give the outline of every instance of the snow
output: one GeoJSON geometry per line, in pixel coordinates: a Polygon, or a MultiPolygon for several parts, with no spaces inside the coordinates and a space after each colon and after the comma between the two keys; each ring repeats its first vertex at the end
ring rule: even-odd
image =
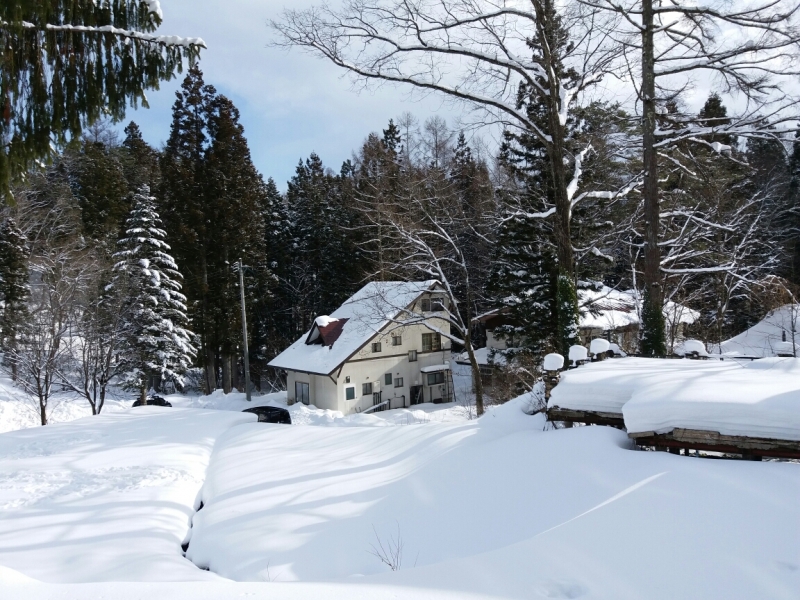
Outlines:
{"type": "MultiPolygon", "coordinates": [[[[581,310],[580,327],[607,330],[612,330],[639,324],[639,318],[638,309],[640,305],[639,293],[633,290],[618,290],[603,286],[597,290],[589,289],[582,289],[578,291],[581,310]]],[[[673,327],[678,323],[692,324],[700,317],[699,313],[675,302],[669,301],[664,306],[664,313],[668,326],[673,327]]]]}
{"type": "Polygon", "coordinates": [[[569,348],[569,359],[571,363],[575,364],[579,361],[584,361],[588,359],[588,350],[583,346],[578,345],[574,345],[569,348]]]}
{"type": "Polygon", "coordinates": [[[679,344],[674,353],[679,356],[685,356],[689,354],[695,353],[699,356],[707,357],[708,355],[705,345],[702,341],[693,339],[688,339],[679,344]]]}
{"type": "Polygon", "coordinates": [[[551,353],[544,356],[543,370],[548,371],[559,371],[563,368],[564,364],[564,358],[562,355],[555,353],[551,353]]]}
{"type": "Polygon", "coordinates": [[[772,311],[761,321],[746,331],[722,343],[718,349],[723,355],[738,355],[762,357],[768,357],[775,356],[781,348],[780,344],[784,339],[790,343],[794,342],[800,344],[800,336],[796,333],[800,324],[800,305],[785,305],[772,311]]]}
{"type": "MultiPolygon", "coordinates": [[[[476,360],[479,365],[490,365],[503,366],[507,363],[504,351],[485,347],[479,349],[475,349],[474,353],[476,360]]],[[[469,364],[469,357],[466,351],[458,355],[456,362],[460,364],[469,364]]]]}
{"type": "Polygon", "coordinates": [[[443,363],[445,364],[433,365],[421,368],[420,369],[420,373],[434,373],[444,371],[449,371],[450,367],[449,363],[443,363]]]}
{"type": "Polygon", "coordinates": [[[332,323],[338,322],[339,319],[324,315],[322,316],[318,316],[315,320],[315,324],[319,327],[326,327],[332,323]]]}
{"type": "Polygon", "coordinates": [[[111,415],[89,417],[72,422],[2,434],[0,443],[0,564],[42,581],[58,582],[211,580],[217,576],[199,570],[183,558],[180,546],[189,531],[190,522],[216,438],[234,425],[255,421],[255,414],[152,407],[142,407],[111,415]]]}
{"type": "Polygon", "coordinates": [[[589,353],[595,356],[609,351],[610,347],[610,341],[600,338],[595,339],[591,340],[589,351],[589,353]]]}
{"type": "Polygon", "coordinates": [[[657,387],[663,382],[668,382],[678,378],[703,377],[715,372],[729,372],[742,368],[736,361],[697,361],[685,359],[659,359],[626,357],[588,364],[562,374],[560,383],[553,389],[548,406],[577,410],[583,410],[614,413],[622,413],[622,408],[632,397],[637,390],[646,385],[657,387]]]}
{"type": "Polygon", "coordinates": [[[272,367],[326,375],[330,374],[394,319],[402,318],[406,308],[423,293],[437,285],[436,281],[423,282],[370,282],[349,299],[329,317],[337,320],[348,319],[347,323],[343,326],[341,335],[331,347],[317,344],[307,345],[308,332],[268,364],[272,367]]]}
{"type": "Polygon", "coordinates": [[[700,369],[701,376],[677,376],[653,382],[643,382],[622,410],[628,432],[667,432],[677,427],[713,431],[726,435],[757,437],[800,441],[800,358],[767,358],[761,360],[736,364],[736,369],[700,369]]]}
{"type": "MultiPolygon", "coordinates": [[[[241,597],[310,600],[424,600],[487,598],[564,598],[632,600],[670,600],[675,598],[794,599],[800,586],[800,543],[791,524],[800,522],[800,470],[796,464],[706,460],[633,450],[625,434],[606,427],[589,427],[546,431],[543,417],[524,414],[530,398],[522,397],[491,409],[480,419],[449,424],[371,427],[297,427],[243,422],[238,412],[152,407],[0,436],[0,473],[22,470],[30,475],[59,473],[79,483],[48,499],[3,510],[0,528],[0,597],[18,600],[206,600],[241,597]],[[186,469],[192,481],[151,474],[142,486],[127,473],[125,491],[116,486],[113,473],[86,486],[81,478],[109,468],[186,469]],[[399,530],[404,546],[402,568],[394,573],[369,552],[377,536],[385,542],[399,530]],[[100,581],[67,586],[26,581],[27,576],[52,581],[100,581]],[[191,521],[191,540],[186,561],[179,549],[191,521]],[[204,508],[192,515],[202,497],[204,508]]],[[[563,376],[575,374],[640,359],[621,359],[582,367],[563,376]]],[[[209,399],[219,405],[239,403],[237,394],[209,399]]],[[[4,479],[1,499],[28,498],[8,491],[4,479]]],[[[710,365],[714,362],[672,360],[661,363],[710,365]]]]}

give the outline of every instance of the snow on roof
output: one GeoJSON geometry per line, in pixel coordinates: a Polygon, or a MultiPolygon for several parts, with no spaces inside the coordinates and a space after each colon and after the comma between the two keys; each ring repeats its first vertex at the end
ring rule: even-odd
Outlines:
{"type": "Polygon", "coordinates": [[[771,357],[784,352],[783,340],[800,344],[800,304],[793,305],[785,305],[772,311],[761,321],[746,331],[722,343],[719,348],[721,355],[737,355],[763,357],[771,357]]]}
{"type": "MultiPolygon", "coordinates": [[[[634,290],[617,290],[603,285],[599,290],[583,289],[578,291],[581,312],[580,327],[607,330],[613,330],[632,325],[638,325],[640,321],[638,308],[640,304],[639,293],[634,290]]],[[[670,301],[664,305],[664,315],[668,324],[672,326],[677,323],[692,324],[700,317],[699,313],[680,304],[670,301]]]]}
{"type": "Polygon", "coordinates": [[[433,365],[421,368],[420,371],[422,373],[433,373],[450,370],[450,365],[446,363],[445,364],[433,365]]]}
{"type": "MultiPolygon", "coordinates": [[[[724,435],[731,435],[800,441],[800,358],[765,358],[754,362],[723,361],[737,366],[733,369],[699,369],[655,382],[643,382],[623,409],[626,428],[631,433],[650,432],[663,433],[676,428],[684,428],[718,432],[724,435]]],[[[696,361],[676,361],[690,363],[696,361]]]]}
{"type": "Polygon", "coordinates": [[[434,280],[420,282],[372,282],[366,285],[329,316],[319,322],[315,322],[314,327],[269,363],[270,367],[326,375],[332,373],[387,325],[392,319],[396,318],[423,293],[440,284],[434,280]],[[329,346],[324,343],[329,338],[325,330],[336,327],[336,338],[329,346]],[[317,338],[313,335],[318,328],[323,338],[323,343],[315,343],[317,338]]]}

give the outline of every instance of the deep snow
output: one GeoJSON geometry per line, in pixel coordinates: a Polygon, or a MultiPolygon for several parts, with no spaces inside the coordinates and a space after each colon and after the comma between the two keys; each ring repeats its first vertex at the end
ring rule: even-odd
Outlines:
{"type": "MultiPolygon", "coordinates": [[[[257,424],[237,411],[238,397],[219,395],[198,401],[230,410],[145,408],[53,426],[0,435],[0,564],[16,571],[0,568],[0,598],[27,600],[200,600],[239,597],[305,599],[583,598],[625,600],[691,598],[738,600],[797,599],[800,594],[800,464],[710,460],[634,450],[624,433],[601,426],[546,431],[542,417],[525,415],[531,399],[524,397],[491,409],[482,419],[440,423],[432,406],[427,419],[402,419],[384,412],[382,427],[363,427],[356,421],[330,414],[309,427],[257,424]],[[399,531],[404,544],[402,568],[393,573],[369,552],[379,539],[385,544],[399,531]],[[25,580],[27,576],[54,582],[148,580],[152,583],[44,584],[25,580]],[[187,561],[179,550],[192,522],[192,530],[187,561]],[[205,507],[193,515],[202,497],[205,507]],[[256,583],[233,582],[225,576],[256,583]]],[[[281,404],[280,395],[260,400],[281,404]]],[[[300,415],[312,408],[290,407],[300,415]]],[[[461,406],[445,407],[455,415],[461,406]]]]}

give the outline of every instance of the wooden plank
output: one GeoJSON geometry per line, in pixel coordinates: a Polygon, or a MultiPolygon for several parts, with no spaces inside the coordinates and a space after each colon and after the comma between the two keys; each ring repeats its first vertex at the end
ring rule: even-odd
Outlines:
{"type": "Polygon", "coordinates": [[[594,411],[584,411],[555,407],[547,409],[547,417],[549,421],[559,421],[573,423],[580,423],[609,426],[617,428],[624,429],[624,420],[621,413],[613,413],[594,411]]]}
{"type": "Polygon", "coordinates": [[[767,456],[781,458],[800,458],[800,441],[725,435],[714,431],[676,428],[666,433],[644,432],[629,433],[629,437],[633,439],[639,446],[658,446],[670,448],[680,448],[746,455],[756,457],[767,456]]]}

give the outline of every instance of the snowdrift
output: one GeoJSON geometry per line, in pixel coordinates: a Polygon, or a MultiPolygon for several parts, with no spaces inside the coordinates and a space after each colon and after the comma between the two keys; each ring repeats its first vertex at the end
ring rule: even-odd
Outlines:
{"type": "Polygon", "coordinates": [[[684,428],[719,432],[724,435],[741,436],[800,441],[800,358],[766,358],[756,361],[737,364],[732,361],[724,361],[736,365],[734,369],[694,369],[685,374],[680,373],[671,378],[660,378],[656,381],[642,381],[631,399],[622,409],[627,430],[631,433],[648,432],[663,433],[676,428],[684,428]]]}
{"type": "MultiPolygon", "coordinates": [[[[720,344],[719,350],[722,355],[737,355],[761,357],[773,357],[786,351],[787,344],[789,348],[788,354],[792,354],[791,348],[793,342],[800,348],[800,305],[785,305],[772,311],[761,321],[746,331],[720,344]]],[[[800,350],[796,353],[800,357],[800,350]]]]}

